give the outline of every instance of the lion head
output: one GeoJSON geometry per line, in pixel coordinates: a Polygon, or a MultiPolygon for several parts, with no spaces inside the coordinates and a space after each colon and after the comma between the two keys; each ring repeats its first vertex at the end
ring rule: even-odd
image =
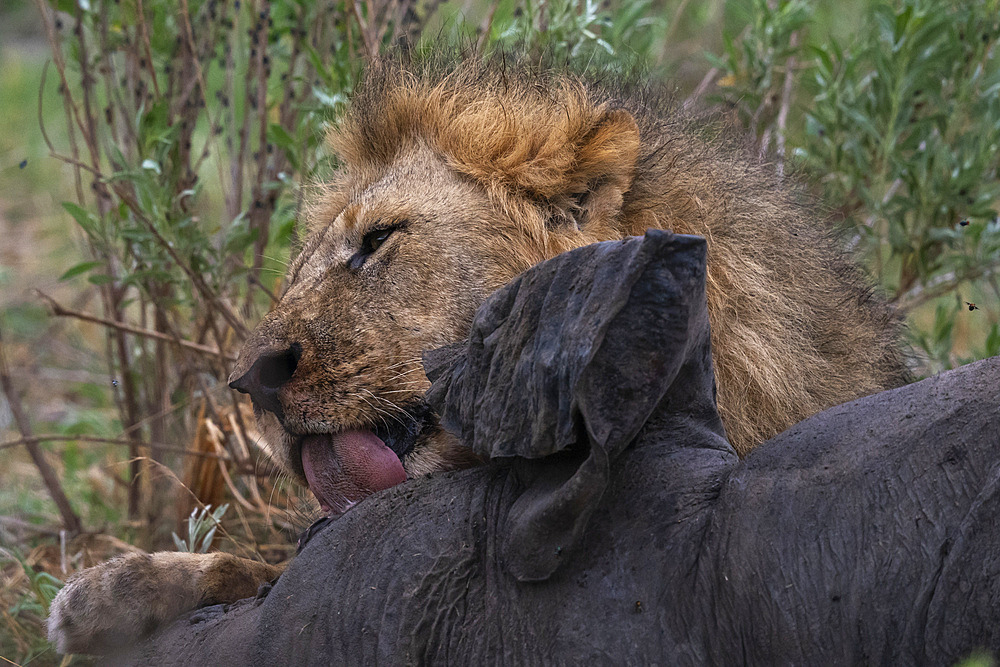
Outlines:
{"type": "Polygon", "coordinates": [[[375,491],[428,472],[470,466],[476,459],[442,429],[422,398],[429,385],[421,363],[422,352],[463,339],[476,310],[487,295],[529,267],[572,247],[639,234],[650,226],[706,236],[709,243],[708,296],[720,407],[730,439],[741,453],[819,409],[902,382],[905,375],[896,347],[897,327],[888,310],[866,290],[793,189],[712,129],[706,131],[679,109],[639,93],[614,94],[569,75],[495,63],[468,62],[451,68],[378,65],[370,69],[346,116],[329,138],[342,167],[318,192],[308,214],[311,233],[289,271],[285,294],[244,345],[230,385],[251,396],[267,450],[284,468],[309,485],[324,509],[338,513],[375,491]]]}

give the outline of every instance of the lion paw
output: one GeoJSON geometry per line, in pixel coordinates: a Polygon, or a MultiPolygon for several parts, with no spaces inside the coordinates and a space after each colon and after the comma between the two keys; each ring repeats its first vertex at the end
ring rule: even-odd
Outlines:
{"type": "Polygon", "coordinates": [[[224,553],[201,554],[161,552],[152,554],[136,553],[120,556],[71,577],[52,603],[48,620],[48,636],[60,653],[84,653],[102,655],[122,650],[144,639],[185,613],[210,604],[226,603],[253,596],[261,583],[272,580],[280,574],[281,568],[244,559],[224,553]]]}
{"type": "Polygon", "coordinates": [[[199,554],[169,553],[147,554],[135,553],[120,556],[94,567],[86,569],[70,579],[53,601],[48,620],[48,635],[60,653],[81,653],[104,654],[127,646],[145,637],[183,612],[197,607],[201,561],[208,557],[199,554]]]}

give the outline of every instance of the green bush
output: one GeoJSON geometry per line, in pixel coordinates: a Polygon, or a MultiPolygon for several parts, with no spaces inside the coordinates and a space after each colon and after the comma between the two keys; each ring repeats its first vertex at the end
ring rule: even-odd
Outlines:
{"type": "MultiPolygon", "coordinates": [[[[162,443],[189,441],[191,412],[177,414],[172,404],[206,401],[217,422],[221,406],[233,403],[224,385],[234,353],[247,331],[245,322],[256,320],[276,297],[303,200],[303,187],[325,163],[321,147],[325,122],[335,116],[359,68],[365,49],[392,38],[403,26],[349,19],[351,3],[148,0],[144,3],[58,0],[43,8],[44,24],[55,54],[51,75],[59,79],[69,130],[67,145],[51,146],[52,152],[74,168],[76,201],[62,204],[86,236],[86,257],[61,274],[64,280],[86,281],[100,291],[104,322],[110,323],[107,360],[123,431],[132,440],[128,516],[155,519],[168,501],[163,483],[143,486],[133,482],[144,467],[140,454],[177,468],[178,464],[162,443]]],[[[229,453],[248,464],[246,451],[229,453]]]]}
{"type": "Polygon", "coordinates": [[[784,0],[773,5],[761,0],[740,3],[749,21],[744,29],[726,34],[724,54],[712,60],[724,75],[718,101],[735,109],[743,122],[760,137],[761,151],[768,155],[773,141],[778,169],[787,156],[806,168],[823,186],[825,197],[842,221],[845,240],[903,315],[914,315],[910,322],[918,375],[927,374],[1000,351],[997,268],[1000,263],[1000,226],[997,219],[1000,155],[1000,4],[995,0],[952,4],[914,0],[872,4],[865,10],[862,30],[846,44],[832,38],[810,41],[812,2],[784,0]],[[955,340],[956,322],[963,317],[979,320],[972,340],[955,340]]]}

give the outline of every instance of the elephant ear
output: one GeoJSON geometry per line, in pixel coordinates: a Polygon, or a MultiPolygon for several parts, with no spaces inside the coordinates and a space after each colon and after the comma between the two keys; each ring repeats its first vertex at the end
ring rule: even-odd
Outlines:
{"type": "Polygon", "coordinates": [[[441,417],[443,426],[484,457],[512,462],[524,488],[510,509],[501,537],[504,564],[519,581],[546,580],[578,543],[607,486],[613,460],[632,442],[673,382],[692,344],[704,348],[708,330],[704,291],[705,240],[651,229],[644,237],[594,244],[565,253],[534,267],[491,296],[477,311],[467,342],[425,354],[425,369],[433,384],[426,397],[441,417]]]}

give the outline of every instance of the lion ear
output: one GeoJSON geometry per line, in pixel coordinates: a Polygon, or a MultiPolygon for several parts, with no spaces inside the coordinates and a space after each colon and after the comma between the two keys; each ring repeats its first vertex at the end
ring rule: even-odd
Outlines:
{"type": "MultiPolygon", "coordinates": [[[[424,368],[433,384],[425,398],[440,415],[442,425],[482,457],[511,465],[515,495],[498,538],[503,562],[510,573],[521,581],[546,580],[581,544],[591,517],[605,494],[617,458],[625,451],[656,409],[691,353],[710,360],[704,290],[705,241],[699,238],[650,229],[644,237],[584,246],[537,265],[491,296],[478,311],[467,342],[424,357],[424,368]]],[[[707,385],[710,394],[711,362],[707,361],[707,385]]]]}
{"type": "Polygon", "coordinates": [[[638,125],[630,112],[620,109],[606,111],[602,118],[579,143],[574,165],[566,180],[566,204],[561,206],[580,228],[609,223],[621,210],[625,195],[631,187],[635,176],[640,147],[640,135],[638,125]]]}

